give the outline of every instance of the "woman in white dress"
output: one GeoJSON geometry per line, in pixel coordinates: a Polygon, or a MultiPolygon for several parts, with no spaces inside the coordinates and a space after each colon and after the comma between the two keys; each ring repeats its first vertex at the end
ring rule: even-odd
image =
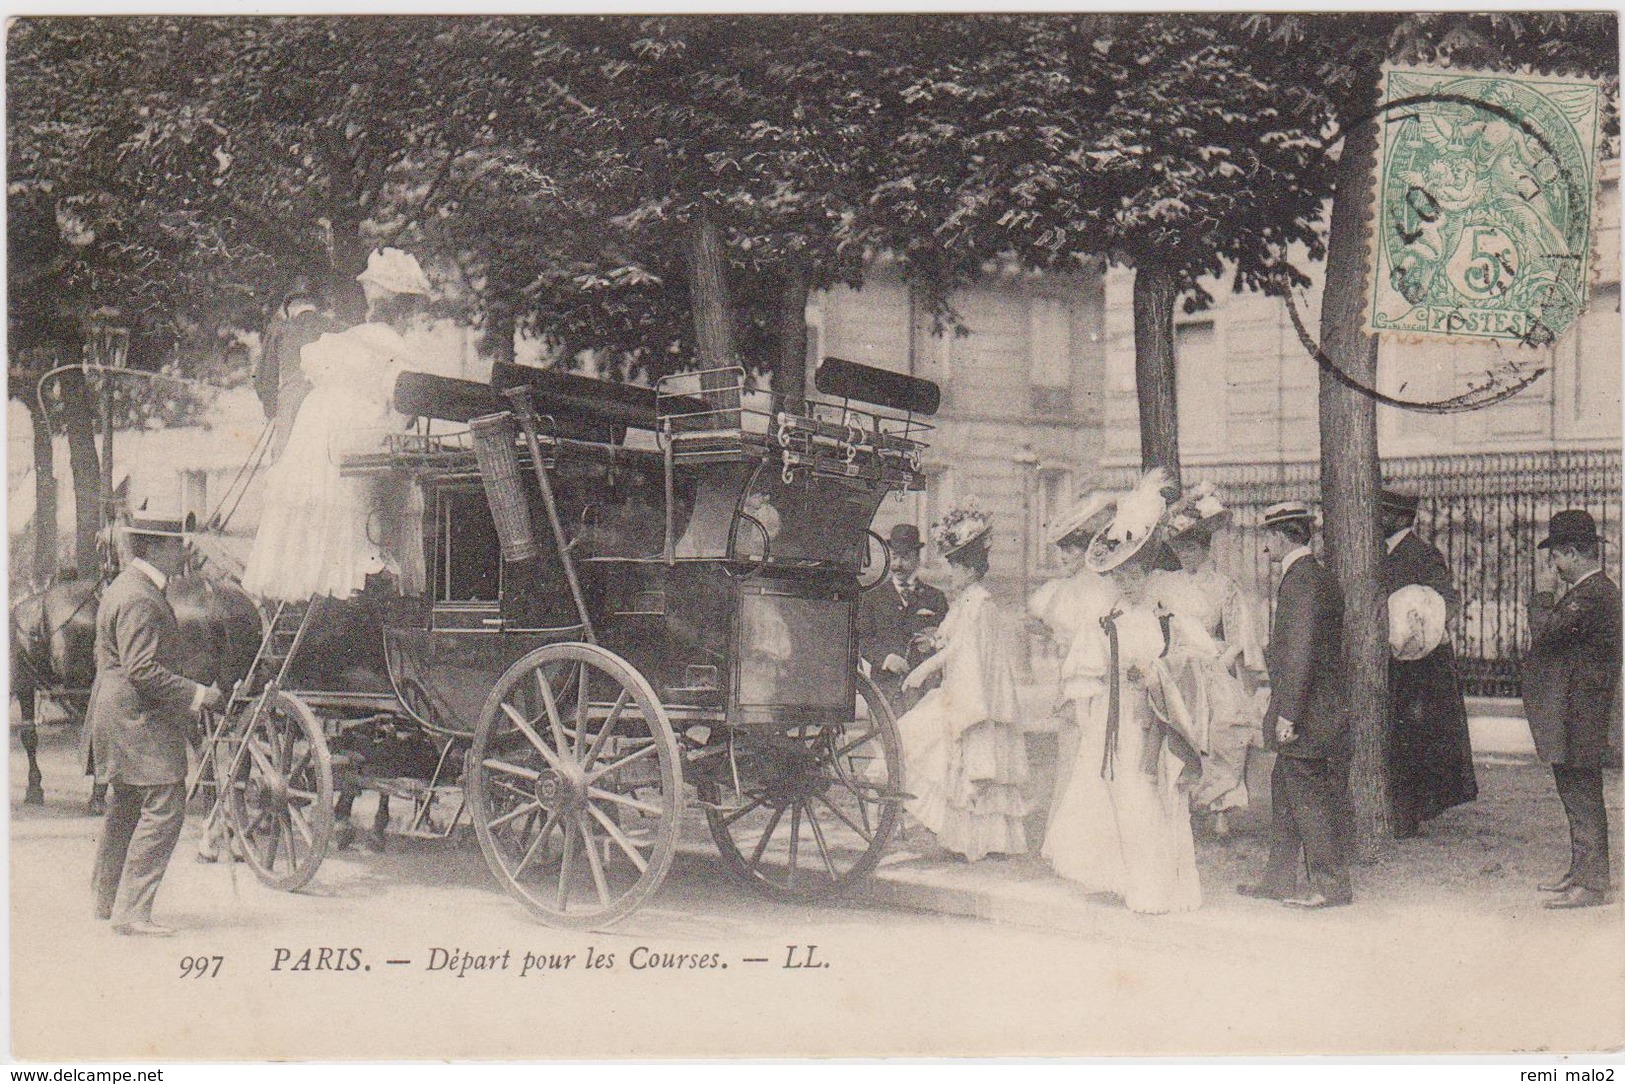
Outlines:
{"type": "Polygon", "coordinates": [[[259,529],[242,581],[245,590],[265,598],[297,602],[319,595],[345,599],[363,590],[369,576],[390,572],[404,593],[422,590],[423,566],[412,513],[421,511],[421,499],[413,500],[415,487],[392,478],[342,476],[339,467],[343,456],[381,450],[390,434],[401,432],[408,420],[392,408],[394,380],[413,354],[403,337],[430,285],[414,257],[388,247],[371,255],[367,269],[358,277],[368,297],[370,321],[343,332],[325,334],[301,351],[301,367],[312,386],[300,406],[282,455],[268,472],[259,529]]]}
{"type": "Polygon", "coordinates": [[[911,692],[940,672],[942,681],[897,721],[903,752],[905,788],[914,796],[906,802],[906,810],[937,837],[939,845],[974,862],[992,853],[1021,854],[1027,850],[1024,820],[1028,810],[1021,787],[1028,776],[1024,740],[1016,725],[1017,706],[1014,676],[994,600],[981,581],[988,569],[988,517],[970,507],[956,508],[933,527],[933,537],[949,566],[952,602],[936,637],[938,649],[905,677],[903,687],[911,692]]]}
{"type": "Polygon", "coordinates": [[[1228,836],[1227,811],[1247,806],[1246,769],[1248,750],[1262,745],[1262,706],[1254,699],[1264,664],[1252,608],[1237,582],[1217,567],[1211,552],[1213,533],[1229,519],[1229,512],[1217,498],[1213,485],[1204,483],[1188,491],[1168,512],[1169,543],[1183,569],[1153,573],[1153,590],[1159,603],[1170,611],[1197,622],[1217,642],[1219,658],[1201,665],[1211,719],[1200,784],[1191,797],[1194,811],[1211,815],[1214,835],[1228,836]]]}
{"type": "Polygon", "coordinates": [[[1041,624],[1060,658],[1054,713],[1058,724],[1055,776],[1046,829],[1053,824],[1060,797],[1065,793],[1080,742],[1074,706],[1078,693],[1079,676],[1071,650],[1076,641],[1078,629],[1087,620],[1098,620],[1111,587],[1106,578],[1084,566],[1084,557],[1093,534],[1110,522],[1118,495],[1102,491],[1092,492],[1055,522],[1049,533],[1049,542],[1056,547],[1067,575],[1042,584],[1029,600],[1028,614],[1041,624]]]}
{"type": "Polygon", "coordinates": [[[1217,654],[1212,644],[1195,624],[1168,614],[1157,606],[1148,584],[1165,505],[1160,490],[1165,478],[1153,470],[1133,493],[1119,499],[1113,522],[1095,534],[1085,559],[1086,567],[1107,576],[1111,588],[1082,620],[1068,661],[1073,668],[1074,704],[1081,737],[1077,758],[1042,851],[1057,873],[1092,891],[1118,894],[1129,909],[1146,914],[1192,911],[1201,903],[1187,795],[1198,775],[1202,704],[1186,664],[1192,655],[1217,654]]]}

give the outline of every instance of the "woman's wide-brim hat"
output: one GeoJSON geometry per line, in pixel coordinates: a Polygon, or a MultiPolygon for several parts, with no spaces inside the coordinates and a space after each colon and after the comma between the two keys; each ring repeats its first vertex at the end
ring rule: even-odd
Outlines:
{"type": "Polygon", "coordinates": [[[1101,525],[1096,522],[1102,515],[1112,511],[1121,494],[1102,491],[1097,491],[1090,494],[1060,517],[1051,528],[1048,534],[1048,540],[1051,545],[1076,544],[1081,547],[1086,545],[1095,530],[1101,525]]]}
{"type": "Polygon", "coordinates": [[[1215,487],[1210,483],[1202,483],[1189,490],[1169,509],[1166,528],[1171,539],[1194,536],[1198,534],[1209,534],[1231,519],[1231,511],[1217,497],[1215,487]]]}
{"type": "Polygon", "coordinates": [[[990,543],[989,537],[992,527],[991,518],[971,501],[953,508],[939,521],[932,525],[931,533],[938,552],[943,559],[949,559],[976,546],[987,547],[990,543]]]}
{"type": "Polygon", "coordinates": [[[1137,555],[1158,535],[1167,508],[1162,491],[1170,481],[1163,470],[1156,468],[1147,473],[1133,491],[1117,499],[1114,519],[1095,534],[1085,555],[1084,562],[1086,568],[1097,573],[1105,573],[1118,568],[1137,555]]]}
{"type": "Polygon", "coordinates": [[[958,555],[964,555],[976,549],[989,549],[991,542],[991,523],[962,541],[942,549],[941,553],[944,560],[948,560],[958,555]]]}
{"type": "Polygon", "coordinates": [[[379,250],[374,250],[369,257],[367,268],[357,276],[357,281],[391,294],[430,295],[431,288],[428,280],[416,258],[402,250],[388,247],[379,250]]]}

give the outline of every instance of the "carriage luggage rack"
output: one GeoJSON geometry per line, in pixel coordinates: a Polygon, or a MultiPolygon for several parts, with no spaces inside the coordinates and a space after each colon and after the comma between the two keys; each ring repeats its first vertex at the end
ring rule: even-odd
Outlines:
{"type": "Polygon", "coordinates": [[[719,461],[737,459],[747,445],[777,450],[787,477],[802,469],[820,477],[867,479],[893,489],[917,486],[925,436],[934,427],[914,414],[871,405],[855,406],[850,399],[828,400],[807,397],[799,411],[786,410],[772,393],[748,386],[744,369],[736,366],[669,375],[657,383],[657,407],[661,435],[675,461],[719,461]],[[696,399],[706,404],[696,410],[696,399]]]}
{"type": "Polygon", "coordinates": [[[467,429],[444,433],[414,432],[389,433],[384,439],[382,450],[344,455],[340,462],[341,474],[348,476],[374,475],[402,469],[433,470],[458,469],[472,463],[473,446],[470,433],[467,429]]]}

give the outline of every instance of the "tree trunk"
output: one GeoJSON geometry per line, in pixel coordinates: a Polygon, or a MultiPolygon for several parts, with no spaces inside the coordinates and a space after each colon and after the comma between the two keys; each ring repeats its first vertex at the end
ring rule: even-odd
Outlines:
{"type": "MultiPolygon", "coordinates": [[[[688,251],[689,292],[695,327],[696,360],[701,370],[711,370],[740,364],[734,347],[733,310],[726,275],[726,262],[720,233],[709,217],[701,213],[690,227],[688,251]]],[[[708,391],[706,397],[719,412],[713,419],[714,427],[731,428],[739,426],[739,399],[730,374],[716,374],[702,377],[702,387],[708,391]]]]}
{"type": "Polygon", "coordinates": [[[93,576],[98,570],[97,538],[101,528],[104,510],[100,466],[95,437],[97,411],[91,399],[83,373],[77,369],[70,369],[60,375],[64,427],[66,431],[75,502],[75,564],[80,575],[93,576]]]}
{"type": "Polygon", "coordinates": [[[364,218],[361,195],[355,174],[355,151],[339,130],[331,129],[323,133],[323,147],[328,180],[328,219],[331,225],[332,299],[335,315],[348,326],[366,321],[367,307],[364,294],[356,278],[366,267],[369,252],[362,242],[361,225],[364,218]]]}
{"type": "MultiPolygon", "coordinates": [[[[1387,659],[1386,607],[1377,579],[1379,552],[1377,509],[1380,478],[1375,401],[1321,371],[1319,386],[1319,414],[1321,445],[1321,491],[1324,511],[1326,556],[1341,585],[1344,597],[1344,656],[1353,757],[1350,782],[1357,846],[1362,857],[1374,855],[1390,835],[1386,757],[1387,659]]],[[[1367,122],[1353,129],[1347,137],[1337,170],[1320,330],[1323,352],[1345,372],[1366,387],[1376,386],[1377,342],[1360,329],[1369,263],[1365,220],[1372,196],[1378,126],[1367,122]]]]}
{"type": "Polygon", "coordinates": [[[780,408],[794,412],[802,410],[806,391],[808,330],[806,323],[806,308],[809,292],[806,275],[802,266],[792,263],[785,268],[778,314],[778,352],[772,374],[772,390],[780,408]]]}
{"type": "Polygon", "coordinates": [[[36,374],[31,373],[25,387],[17,388],[29,410],[33,433],[33,456],[35,475],[35,522],[32,579],[36,586],[42,585],[56,574],[58,558],[58,494],[54,471],[54,447],[49,422],[33,392],[36,374]]]}
{"type": "Polygon", "coordinates": [[[1180,469],[1173,319],[1177,290],[1173,277],[1166,269],[1153,263],[1136,268],[1133,289],[1133,308],[1136,384],[1138,396],[1142,469],[1162,467],[1176,485],[1180,483],[1180,469]]]}

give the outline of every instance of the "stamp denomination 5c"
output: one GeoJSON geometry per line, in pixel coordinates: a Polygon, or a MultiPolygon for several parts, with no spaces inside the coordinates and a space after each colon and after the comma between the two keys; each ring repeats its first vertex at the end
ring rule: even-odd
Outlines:
{"type": "Polygon", "coordinates": [[[1579,80],[1499,73],[1390,69],[1384,75],[1368,331],[1392,337],[1508,340],[1541,347],[1555,340],[1584,308],[1589,271],[1598,115],[1598,86],[1579,80]]]}

